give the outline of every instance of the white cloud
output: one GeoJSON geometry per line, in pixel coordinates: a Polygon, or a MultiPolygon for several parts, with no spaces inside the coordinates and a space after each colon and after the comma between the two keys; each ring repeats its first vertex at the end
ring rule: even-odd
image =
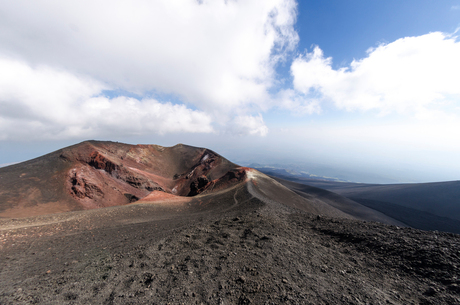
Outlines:
{"type": "Polygon", "coordinates": [[[0,58],[0,106],[1,110],[0,117],[1,140],[26,139],[58,139],[119,135],[131,135],[153,133],[161,134],[175,132],[203,132],[208,133],[213,131],[211,117],[202,111],[192,110],[183,105],[174,105],[170,103],[161,103],[153,99],[146,99],[138,100],[133,98],[121,97],[111,99],[97,95],[106,87],[102,84],[87,77],[78,77],[67,72],[53,69],[46,66],[39,66],[32,68],[23,62],[0,58]]]}
{"type": "MultiPolygon", "coordinates": [[[[134,0],[129,2],[104,0],[56,1],[35,1],[19,0],[1,4],[0,9],[0,55],[4,58],[14,58],[25,63],[28,68],[43,74],[46,66],[50,74],[67,72],[62,84],[43,83],[53,78],[35,78],[28,80],[28,84],[21,82],[14,83],[9,91],[17,101],[7,100],[11,112],[19,113],[23,110],[31,116],[41,116],[40,104],[56,112],[52,120],[59,120],[66,111],[83,110],[82,105],[89,96],[98,94],[102,89],[120,89],[142,95],[147,92],[156,92],[170,94],[206,113],[218,122],[232,122],[234,117],[242,113],[250,115],[265,109],[270,98],[268,91],[275,79],[274,66],[296,47],[298,36],[293,27],[296,17],[296,4],[294,0],[247,0],[243,1],[211,0],[152,1],[134,0]],[[43,98],[32,99],[28,92],[23,98],[21,94],[36,86],[49,89],[40,91],[43,98]],[[70,97],[71,101],[62,101],[59,94],[65,99],[70,97]],[[76,83],[69,80],[78,77],[76,83]]],[[[120,102],[119,107],[126,107],[128,113],[143,107],[120,102]]],[[[4,71],[0,71],[3,79],[11,77],[4,71]]],[[[154,127],[160,132],[167,132],[166,128],[154,127]]],[[[39,118],[38,123],[49,124],[39,118]]],[[[87,128],[82,125],[76,131],[87,128]]],[[[48,117],[54,114],[48,114],[41,117],[48,117]]]]}
{"type": "Polygon", "coordinates": [[[268,133],[268,128],[265,124],[262,116],[259,114],[258,116],[244,115],[240,115],[235,117],[231,125],[231,130],[230,128],[231,133],[239,135],[249,135],[266,136],[268,133]]]}
{"type": "Polygon", "coordinates": [[[320,102],[318,99],[306,96],[306,95],[294,90],[290,89],[286,89],[280,91],[277,95],[276,101],[278,102],[278,108],[290,110],[293,114],[301,115],[319,113],[321,112],[320,102]]]}
{"type": "Polygon", "coordinates": [[[460,44],[454,37],[438,32],[421,36],[403,38],[391,43],[369,50],[366,58],[353,61],[350,66],[336,70],[332,68],[332,58],[325,58],[320,48],[316,46],[312,53],[307,53],[295,59],[291,67],[291,71],[294,78],[294,88],[299,92],[308,96],[320,97],[321,101],[332,101],[339,109],[354,110],[378,110],[382,114],[394,112],[401,113],[413,113],[424,112],[430,108],[445,107],[460,102],[460,87],[458,83],[460,76],[460,44]]]}

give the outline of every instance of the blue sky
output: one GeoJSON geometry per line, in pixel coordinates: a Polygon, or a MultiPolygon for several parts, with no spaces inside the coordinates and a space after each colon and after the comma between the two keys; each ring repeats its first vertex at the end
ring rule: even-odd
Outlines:
{"type": "Polygon", "coordinates": [[[296,28],[301,38],[299,42],[299,50],[309,49],[312,44],[319,45],[327,56],[332,56],[336,65],[343,63],[349,64],[354,58],[358,59],[366,56],[366,50],[380,43],[388,43],[407,36],[418,36],[432,32],[437,31],[452,33],[459,27],[459,1],[408,0],[404,1],[342,1],[303,1],[299,2],[296,28]]]}
{"type": "Polygon", "coordinates": [[[313,174],[339,176],[343,179],[364,182],[410,182],[460,180],[460,89],[460,43],[457,37],[460,24],[460,0],[442,1],[295,1],[291,0],[199,1],[195,0],[116,3],[109,1],[19,1],[0,1],[0,164],[23,161],[87,139],[159,144],[167,146],[179,143],[208,147],[239,163],[246,164],[253,162],[297,166],[313,174]]]}

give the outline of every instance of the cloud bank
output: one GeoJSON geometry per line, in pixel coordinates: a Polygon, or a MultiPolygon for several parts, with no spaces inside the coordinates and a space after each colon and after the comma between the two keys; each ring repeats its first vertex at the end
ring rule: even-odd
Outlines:
{"type": "Polygon", "coordinates": [[[246,1],[144,1],[116,2],[104,0],[88,1],[18,1],[2,3],[0,10],[0,61],[2,65],[0,80],[0,87],[9,87],[1,92],[0,103],[6,110],[0,114],[0,124],[4,138],[50,135],[69,136],[86,136],[90,134],[108,134],[118,123],[125,132],[210,132],[236,122],[242,122],[246,134],[265,134],[263,121],[256,114],[267,108],[266,101],[270,99],[268,91],[276,80],[275,65],[286,59],[286,55],[295,49],[298,39],[294,27],[296,16],[296,4],[294,0],[246,1]],[[168,95],[178,98],[174,105],[165,100],[159,101],[149,98],[138,100],[126,97],[111,99],[102,97],[104,90],[122,90],[142,96],[168,95]],[[255,117],[257,122],[249,124],[238,117],[255,117]]]}
{"type": "Polygon", "coordinates": [[[0,104],[2,111],[0,117],[0,125],[1,129],[0,140],[16,139],[36,137],[43,139],[59,139],[102,136],[111,134],[124,135],[133,135],[152,132],[163,134],[173,132],[213,132],[211,117],[202,111],[192,110],[183,105],[174,105],[170,103],[161,103],[153,99],[137,99],[125,97],[110,98],[99,96],[100,92],[107,88],[104,84],[89,78],[75,75],[44,66],[38,66],[34,69],[24,62],[0,59],[0,104]]]}
{"type": "Polygon", "coordinates": [[[391,43],[382,45],[368,50],[368,57],[353,61],[350,66],[337,69],[332,69],[332,58],[326,58],[318,46],[314,47],[313,52],[298,56],[292,63],[291,70],[294,79],[293,86],[297,92],[322,103],[330,102],[340,109],[351,111],[358,110],[363,111],[376,110],[382,114],[395,113],[418,114],[422,116],[427,113],[427,109],[434,110],[452,106],[458,107],[460,100],[460,87],[458,83],[460,76],[460,44],[456,38],[439,32],[434,32],[423,36],[403,38],[391,43]]]}

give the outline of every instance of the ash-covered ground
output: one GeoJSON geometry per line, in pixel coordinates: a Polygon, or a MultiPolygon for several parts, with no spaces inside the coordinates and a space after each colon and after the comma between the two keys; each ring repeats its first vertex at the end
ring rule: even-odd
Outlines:
{"type": "Polygon", "coordinates": [[[0,304],[460,304],[460,235],[424,231],[357,220],[319,216],[268,200],[261,200],[245,185],[240,185],[227,192],[196,200],[191,206],[181,209],[144,204],[43,216],[31,219],[1,220],[2,248],[0,252],[0,304]]]}

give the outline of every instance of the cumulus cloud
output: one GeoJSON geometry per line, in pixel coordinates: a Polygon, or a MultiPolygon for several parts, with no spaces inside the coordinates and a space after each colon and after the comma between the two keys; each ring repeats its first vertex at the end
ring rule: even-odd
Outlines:
{"type": "Polygon", "coordinates": [[[360,60],[355,60],[347,67],[332,69],[332,58],[325,57],[320,47],[315,47],[313,52],[297,57],[292,64],[291,71],[294,79],[293,84],[296,91],[307,96],[318,98],[323,102],[333,102],[339,109],[354,110],[376,110],[383,114],[394,112],[399,113],[421,113],[430,108],[444,107],[460,102],[460,87],[457,82],[460,77],[460,44],[456,38],[439,32],[434,32],[423,36],[403,38],[368,50],[368,56],[360,60]]]}
{"type": "Polygon", "coordinates": [[[0,57],[0,106],[2,110],[0,114],[0,140],[25,139],[59,139],[85,137],[92,137],[115,134],[120,135],[127,135],[152,133],[189,132],[213,132],[211,117],[202,111],[192,110],[183,105],[174,105],[170,103],[161,103],[153,99],[144,99],[140,100],[126,97],[110,98],[98,95],[107,87],[99,82],[87,77],[78,77],[65,71],[53,69],[46,66],[38,66],[34,68],[23,62],[0,57]]]}
{"type": "MultiPolygon", "coordinates": [[[[2,4],[0,11],[0,55],[24,62],[30,69],[46,66],[51,71],[66,71],[68,78],[77,77],[92,94],[80,94],[77,88],[68,88],[67,97],[73,96],[72,90],[76,89],[75,107],[81,107],[81,98],[97,94],[104,90],[123,90],[143,96],[147,92],[176,95],[182,102],[207,113],[213,120],[230,122],[239,113],[257,113],[264,108],[269,98],[268,90],[275,80],[274,68],[297,44],[298,36],[293,26],[296,18],[296,0],[249,0],[243,1],[209,0],[153,1],[134,0],[129,2],[104,0],[56,1],[36,1],[18,0],[2,4]]],[[[9,101],[11,113],[20,109],[33,113],[38,106],[31,105],[34,101],[30,98],[27,102],[9,101]]],[[[70,110],[70,101],[63,106],[57,102],[50,106],[58,112],[70,110]]],[[[22,88],[23,83],[17,83],[12,85],[16,89],[15,99],[30,86],[22,88]]],[[[49,78],[44,78],[42,82],[34,85],[50,88],[49,95],[56,94],[53,87],[42,83],[49,78]]],[[[54,103],[58,97],[49,99],[47,103],[54,103]]],[[[56,90],[67,90],[57,84],[56,90]]],[[[5,71],[0,71],[4,78],[8,77],[5,71]]]]}

